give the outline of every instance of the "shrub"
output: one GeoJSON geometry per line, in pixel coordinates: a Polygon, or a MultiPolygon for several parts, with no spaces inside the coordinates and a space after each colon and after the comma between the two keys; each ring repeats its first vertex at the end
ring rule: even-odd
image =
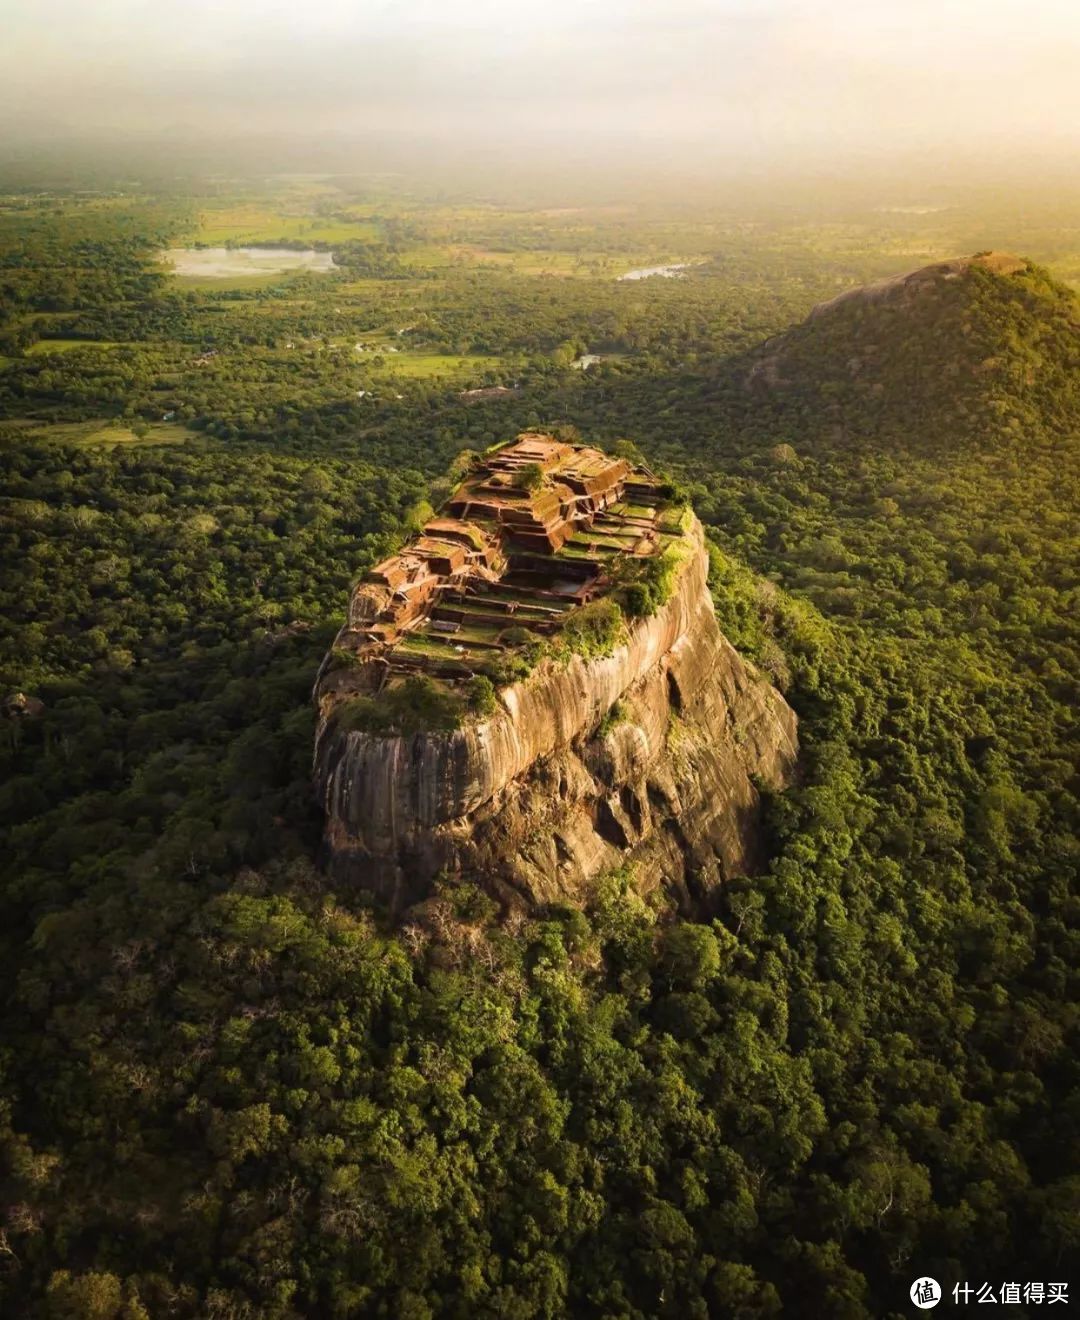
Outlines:
{"type": "Polygon", "coordinates": [[[526,464],[514,475],[513,482],[515,487],[531,492],[538,490],[543,483],[544,473],[540,464],[526,464]]]}
{"type": "Polygon", "coordinates": [[[639,581],[632,581],[623,589],[622,596],[623,607],[630,618],[643,618],[652,612],[652,602],[651,593],[646,583],[639,581]]]}
{"type": "Polygon", "coordinates": [[[670,534],[685,535],[689,530],[692,519],[692,510],[689,504],[684,501],[665,508],[661,514],[659,523],[661,531],[670,534]]]}
{"type": "Polygon", "coordinates": [[[621,640],[624,632],[623,614],[618,603],[611,598],[594,601],[570,612],[561,632],[561,641],[570,652],[589,658],[604,656],[610,654],[621,640]]]}
{"type": "Polygon", "coordinates": [[[513,625],[506,628],[501,632],[499,640],[504,644],[512,646],[520,646],[529,644],[540,640],[536,634],[523,625],[513,625]]]}
{"type": "Polygon", "coordinates": [[[358,652],[344,648],[333,647],[327,662],[326,672],[329,673],[344,669],[361,669],[365,663],[358,652]]]}
{"type": "Polygon", "coordinates": [[[475,449],[463,448],[457,455],[450,466],[447,474],[448,480],[452,483],[460,482],[477,464],[480,458],[479,454],[475,449]]]}
{"type": "Polygon", "coordinates": [[[531,647],[525,649],[500,652],[480,662],[477,667],[482,675],[487,677],[497,684],[502,685],[526,678],[540,658],[541,649],[531,647]]]}
{"type": "Polygon", "coordinates": [[[488,715],[494,712],[497,707],[496,689],[488,676],[479,673],[471,679],[468,685],[466,695],[466,703],[470,712],[479,715],[488,715]]]}
{"type": "Polygon", "coordinates": [[[672,544],[660,554],[644,561],[629,561],[624,571],[629,580],[625,580],[620,593],[620,598],[628,616],[632,618],[648,617],[670,600],[673,593],[680,566],[689,555],[689,548],[684,544],[672,544]]]}
{"type": "Polygon", "coordinates": [[[629,713],[625,704],[617,700],[609,709],[601,720],[598,730],[599,736],[604,737],[616,727],[629,719],[629,713]]]}
{"type": "Polygon", "coordinates": [[[610,447],[612,453],[636,465],[640,465],[646,461],[642,452],[635,442],[627,438],[622,438],[615,441],[610,447]]]}
{"type": "Polygon", "coordinates": [[[503,629],[499,637],[500,643],[508,649],[483,661],[477,666],[482,675],[486,675],[498,684],[504,684],[527,677],[533,669],[552,649],[547,640],[519,623],[503,629]]]}
{"type": "Polygon", "coordinates": [[[336,716],[339,728],[346,731],[359,731],[382,735],[399,735],[407,737],[420,732],[445,732],[460,727],[465,713],[465,704],[462,698],[443,685],[424,675],[410,675],[400,685],[389,688],[375,696],[359,696],[342,703],[338,708],[336,716]]]}

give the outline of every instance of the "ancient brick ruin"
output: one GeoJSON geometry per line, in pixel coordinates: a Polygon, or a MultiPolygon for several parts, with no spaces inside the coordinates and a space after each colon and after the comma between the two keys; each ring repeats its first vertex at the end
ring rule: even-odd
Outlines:
{"type": "Polygon", "coordinates": [[[646,468],[588,447],[562,442],[547,434],[527,433],[478,459],[439,513],[399,553],[373,567],[353,590],[346,622],[334,649],[353,653],[358,662],[377,661],[383,679],[420,670],[450,681],[476,672],[477,663],[530,637],[556,632],[567,611],[589,602],[610,585],[615,562],[625,557],[650,557],[679,532],[665,524],[665,485],[646,468]]]}

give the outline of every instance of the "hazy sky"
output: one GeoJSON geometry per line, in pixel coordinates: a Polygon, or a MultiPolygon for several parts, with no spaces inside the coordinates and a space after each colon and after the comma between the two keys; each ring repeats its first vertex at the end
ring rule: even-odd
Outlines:
{"type": "Polygon", "coordinates": [[[1080,133],[1080,0],[440,0],[35,0],[0,0],[0,122],[7,132],[41,125],[151,133],[180,126],[238,131],[318,130],[479,140],[559,135],[636,138],[652,145],[711,142],[718,150],[772,156],[803,152],[979,147],[1055,149],[1075,144],[1080,133]]]}

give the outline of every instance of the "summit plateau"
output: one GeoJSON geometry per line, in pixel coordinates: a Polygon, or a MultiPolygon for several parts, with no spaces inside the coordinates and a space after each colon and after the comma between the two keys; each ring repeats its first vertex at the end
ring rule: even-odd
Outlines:
{"type": "Polygon", "coordinates": [[[709,893],[728,876],[751,873],[763,862],[760,789],[779,791],[791,781],[797,752],[796,717],[768,680],[734,650],[718,629],[706,581],[708,559],[700,524],[672,487],[640,463],[533,432],[471,461],[463,480],[434,518],[396,555],[371,569],[352,591],[347,618],[316,680],[315,792],[326,810],[325,857],[335,877],[372,889],[397,908],[423,899],[440,873],[472,876],[507,904],[579,901],[591,878],[630,862],[642,887],[669,886],[686,906],[708,906],[709,893]]]}

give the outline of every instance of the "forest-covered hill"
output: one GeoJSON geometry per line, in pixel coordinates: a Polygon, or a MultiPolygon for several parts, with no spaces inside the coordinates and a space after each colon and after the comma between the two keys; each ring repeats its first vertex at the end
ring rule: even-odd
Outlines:
{"type": "MultiPolygon", "coordinates": [[[[977,264],[910,305],[848,300],[759,347],[723,320],[727,285],[704,269],[679,310],[670,289],[633,292],[656,345],[670,317],[678,347],[586,373],[536,361],[513,398],[465,409],[447,383],[414,384],[369,412],[330,398],[323,368],[296,367],[311,400],[226,413],[227,379],[203,386],[206,437],[184,447],[76,450],[10,435],[2,446],[3,684],[43,699],[45,714],[3,726],[2,1085],[3,1313],[54,1317],[819,1316],[847,1320],[905,1314],[915,1275],[970,1283],[1067,1279],[1080,1225],[1080,1090],[1077,1085],[1077,399],[1075,301],[1037,267],[1004,273],[977,264]],[[771,673],[801,717],[802,782],[770,806],[774,859],[768,875],[728,886],[720,919],[700,925],[636,898],[631,874],[606,877],[585,913],[557,908],[506,925],[481,892],[452,884],[398,930],[354,892],[331,894],[311,862],[319,825],[309,804],[310,680],[342,610],[349,579],[417,518],[429,479],[457,451],[541,422],[579,430],[592,441],[631,436],[649,458],[677,470],[714,540],[711,578],[722,628],[771,673]],[[702,309],[695,354],[687,305],[702,309]]],[[[67,418],[160,388],[177,316],[214,325],[204,298],[133,286],[127,269],[93,315],[127,319],[143,348],[105,373],[103,352],[16,362],[2,392],[10,415],[67,418]]],[[[559,327],[617,294],[572,278],[565,293],[524,277],[528,296],[499,305],[526,320],[541,293],[559,327]]],[[[438,286],[464,325],[480,316],[486,289],[481,278],[438,286]]],[[[276,358],[253,347],[251,361],[287,395],[276,358]]],[[[803,287],[776,302],[797,323],[803,287]]]]}
{"type": "Polygon", "coordinates": [[[945,427],[958,446],[979,445],[983,427],[987,445],[994,445],[1002,431],[1022,445],[1035,443],[1031,428],[1070,426],[1077,410],[1077,370],[1080,365],[1080,308],[1072,292],[1035,264],[989,252],[966,261],[944,262],[899,279],[851,292],[816,308],[803,324],[781,335],[753,353],[747,381],[758,390],[792,394],[819,413],[822,424],[833,420],[849,434],[881,441],[892,432],[897,446],[910,450],[939,445],[945,427]]]}

